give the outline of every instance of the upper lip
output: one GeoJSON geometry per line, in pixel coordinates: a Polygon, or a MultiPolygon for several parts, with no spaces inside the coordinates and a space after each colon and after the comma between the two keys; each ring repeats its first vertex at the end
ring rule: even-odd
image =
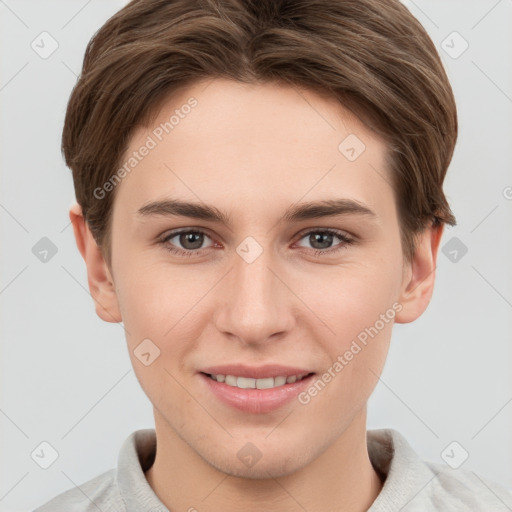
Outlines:
{"type": "Polygon", "coordinates": [[[292,367],[275,364],[269,364],[257,367],[238,364],[234,364],[230,365],[225,365],[213,366],[201,369],[200,371],[207,374],[218,375],[228,375],[259,379],[260,378],[266,378],[282,376],[288,377],[289,376],[314,373],[310,371],[310,370],[298,367],[292,367]]]}

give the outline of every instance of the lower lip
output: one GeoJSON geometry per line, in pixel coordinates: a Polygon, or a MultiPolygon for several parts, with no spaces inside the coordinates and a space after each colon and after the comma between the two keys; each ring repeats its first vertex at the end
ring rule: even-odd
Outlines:
{"type": "Polygon", "coordinates": [[[303,390],[309,385],[314,374],[308,376],[299,381],[268,389],[244,389],[217,382],[204,373],[199,373],[200,377],[204,380],[210,391],[219,399],[226,404],[247,413],[259,414],[271,412],[283,406],[292,400],[303,390]]]}

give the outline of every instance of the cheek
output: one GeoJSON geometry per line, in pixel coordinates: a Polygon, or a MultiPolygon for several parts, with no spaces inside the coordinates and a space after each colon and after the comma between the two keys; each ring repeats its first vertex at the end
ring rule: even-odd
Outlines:
{"type": "Polygon", "coordinates": [[[315,312],[329,328],[329,332],[320,326],[316,336],[329,356],[325,369],[325,373],[319,377],[322,381],[312,393],[317,393],[326,386],[325,397],[338,404],[337,410],[346,412],[347,407],[362,405],[374,389],[386,359],[396,313],[402,308],[397,301],[401,275],[401,268],[393,263],[393,258],[389,258],[344,269],[338,266],[338,272],[332,275],[329,283],[317,283],[318,287],[309,289],[317,291],[310,292],[308,305],[314,304],[315,312]]]}
{"type": "Polygon", "coordinates": [[[206,307],[207,301],[201,301],[213,285],[208,283],[208,276],[201,280],[198,271],[173,268],[169,265],[156,264],[150,265],[132,262],[127,259],[123,264],[118,292],[119,303],[126,332],[126,340],[133,368],[142,388],[153,403],[164,404],[169,394],[175,395],[173,407],[179,408],[184,405],[180,402],[186,399],[177,383],[182,380],[182,376],[189,371],[188,365],[192,354],[197,351],[204,323],[210,316],[199,313],[206,307]]]}
{"type": "Polygon", "coordinates": [[[377,383],[382,372],[388,353],[395,311],[392,307],[383,309],[368,304],[364,306],[348,308],[339,315],[340,320],[335,326],[337,333],[328,344],[324,342],[324,349],[329,354],[329,359],[323,371],[317,375],[316,379],[299,398],[300,403],[310,406],[311,417],[315,417],[315,422],[321,424],[335,424],[341,431],[348,426],[350,419],[365,406],[377,383]]]}
{"type": "Polygon", "coordinates": [[[131,265],[126,261],[121,265],[119,274],[121,278],[118,288],[118,299],[125,326],[130,332],[130,327],[140,335],[162,339],[172,328],[181,328],[181,320],[186,317],[193,305],[204,295],[207,288],[207,283],[199,278],[197,270],[193,273],[187,270],[164,265],[146,265],[138,263],[131,265]]]}
{"type": "Polygon", "coordinates": [[[372,325],[385,313],[390,309],[388,316],[393,316],[393,304],[399,296],[401,277],[401,269],[397,266],[389,264],[392,259],[388,258],[387,262],[360,263],[334,267],[324,275],[308,276],[304,275],[304,284],[297,294],[302,297],[309,308],[329,327],[329,338],[335,339],[341,342],[341,348],[349,340],[355,337],[365,328],[372,325]]]}
{"type": "Polygon", "coordinates": [[[342,380],[346,380],[349,384],[344,386],[347,390],[352,388],[351,382],[374,382],[374,375],[368,370],[372,369],[378,375],[385,360],[389,346],[396,310],[397,303],[390,302],[389,292],[378,290],[375,286],[364,290],[359,294],[345,294],[340,297],[336,307],[332,309],[328,322],[334,332],[329,338],[322,338],[331,340],[325,348],[329,355],[331,363],[331,374],[342,375],[342,380]],[[339,362],[333,369],[333,362],[339,362]]]}
{"type": "Polygon", "coordinates": [[[172,276],[167,275],[155,266],[131,265],[127,259],[121,272],[123,277],[119,280],[118,299],[124,324],[129,355],[138,380],[145,393],[156,406],[163,405],[168,401],[169,395],[173,395],[173,407],[178,408],[183,407],[187,396],[183,396],[177,383],[181,381],[182,365],[188,353],[196,349],[196,345],[198,324],[190,319],[195,318],[193,306],[198,300],[194,292],[190,298],[186,292],[188,287],[185,279],[175,277],[180,274],[175,271],[172,276]]]}
{"type": "MultiPolygon", "coordinates": [[[[202,265],[167,265],[161,262],[146,265],[126,259],[119,267],[116,285],[119,304],[125,327],[129,333],[137,333],[137,338],[130,341],[134,343],[141,337],[167,339],[172,331],[186,337],[188,331],[199,325],[201,319],[216,310],[216,296],[230,297],[230,292],[225,289],[209,294],[218,282],[218,272],[202,265]],[[200,310],[209,314],[200,315],[200,310]]],[[[388,269],[381,262],[351,263],[304,269],[287,269],[284,273],[285,280],[292,293],[288,301],[298,317],[302,316],[308,324],[319,320],[329,337],[346,340],[356,336],[363,329],[373,324],[392,304],[399,286],[400,273],[398,268],[391,268],[387,259],[388,269]],[[294,299],[293,294],[301,300],[294,299]]]]}

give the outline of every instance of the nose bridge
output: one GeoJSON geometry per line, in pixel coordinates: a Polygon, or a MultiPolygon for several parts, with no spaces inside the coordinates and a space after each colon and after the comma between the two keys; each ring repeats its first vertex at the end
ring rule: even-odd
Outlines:
{"type": "Polygon", "coordinates": [[[242,258],[236,261],[233,275],[234,283],[234,291],[235,295],[238,299],[237,303],[242,307],[255,312],[257,308],[263,310],[268,308],[276,297],[275,282],[275,277],[269,268],[272,263],[268,257],[261,255],[256,260],[249,263],[242,258]]]}
{"type": "Polygon", "coordinates": [[[257,245],[254,239],[242,242],[239,246],[233,262],[234,267],[229,276],[229,281],[223,303],[217,317],[218,329],[235,336],[245,343],[252,344],[264,342],[274,334],[283,332],[290,327],[291,313],[287,306],[286,288],[276,276],[276,261],[270,249],[257,245]]]}

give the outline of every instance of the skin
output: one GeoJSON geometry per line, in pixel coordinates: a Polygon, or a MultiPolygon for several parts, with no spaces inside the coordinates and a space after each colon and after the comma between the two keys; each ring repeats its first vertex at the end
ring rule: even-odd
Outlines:
{"type": "Polygon", "coordinates": [[[199,82],[166,102],[151,127],[139,127],[134,133],[125,156],[138,149],[155,128],[193,95],[199,103],[123,180],[116,189],[112,223],[112,263],[109,269],[76,204],[70,209],[77,245],[87,265],[89,287],[99,316],[107,322],[124,322],[130,357],[139,382],[153,405],[157,440],[157,458],[145,477],[162,502],[172,511],[259,511],[263,510],[302,511],[367,510],[382,489],[382,482],[370,463],[366,441],[366,405],[382,371],[389,347],[393,324],[392,320],[306,405],[295,400],[274,412],[256,415],[234,410],[210,395],[197,371],[213,364],[242,363],[258,367],[268,362],[307,368],[321,376],[365,328],[371,326],[396,303],[402,307],[393,320],[403,324],[417,319],[427,307],[433,291],[437,253],[443,228],[428,228],[418,235],[415,257],[408,263],[402,253],[395,199],[384,160],[387,146],[335,100],[307,90],[274,84],[247,85],[223,79],[199,82]],[[346,197],[365,205],[375,213],[374,217],[352,214],[291,222],[279,220],[287,208],[297,203],[346,197]],[[231,225],[185,217],[136,215],[138,208],[165,197],[213,205],[231,216],[231,225]],[[178,228],[200,228],[208,234],[195,245],[176,236],[165,243],[185,251],[200,246],[200,255],[188,257],[170,253],[158,239],[178,228]],[[348,134],[355,134],[367,148],[353,163],[337,149],[348,134]],[[331,244],[320,245],[307,231],[336,228],[356,240],[348,246],[334,235],[331,244]],[[147,337],[160,349],[160,356],[147,367],[133,354],[136,347],[147,337]],[[254,238],[264,251],[249,264],[235,250],[248,235],[254,238]],[[249,441],[263,454],[256,464],[248,468],[236,454],[249,441]],[[340,247],[341,251],[321,255],[317,252],[340,247]]]}

